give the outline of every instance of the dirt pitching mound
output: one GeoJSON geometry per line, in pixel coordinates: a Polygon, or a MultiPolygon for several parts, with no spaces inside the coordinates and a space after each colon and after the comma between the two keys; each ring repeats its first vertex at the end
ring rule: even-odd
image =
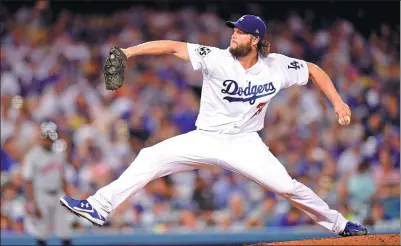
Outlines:
{"type": "Polygon", "coordinates": [[[338,238],[339,237],[327,238],[313,239],[293,241],[282,242],[270,243],[257,244],[252,246],[283,245],[400,245],[400,234],[378,234],[376,235],[356,236],[352,237],[348,237],[338,238]]]}

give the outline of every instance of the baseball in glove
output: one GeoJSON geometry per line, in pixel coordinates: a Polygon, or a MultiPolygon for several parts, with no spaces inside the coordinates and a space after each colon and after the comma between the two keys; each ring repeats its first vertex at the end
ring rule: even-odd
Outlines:
{"type": "Polygon", "coordinates": [[[124,53],[119,47],[115,46],[113,46],[110,50],[108,58],[106,60],[103,71],[106,89],[109,90],[115,90],[121,87],[123,83],[124,79],[124,75],[125,69],[127,62],[127,57],[124,53]]]}

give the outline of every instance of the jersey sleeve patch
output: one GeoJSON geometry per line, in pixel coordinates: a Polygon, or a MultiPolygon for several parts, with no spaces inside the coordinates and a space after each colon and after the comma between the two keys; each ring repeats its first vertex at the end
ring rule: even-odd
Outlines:
{"type": "Polygon", "coordinates": [[[196,53],[198,53],[201,57],[205,58],[211,51],[211,49],[207,47],[203,46],[200,46],[196,48],[196,53]]]}
{"type": "Polygon", "coordinates": [[[296,70],[300,69],[304,67],[303,63],[301,63],[295,60],[291,61],[293,62],[290,62],[287,68],[289,69],[293,69],[296,70]]]}

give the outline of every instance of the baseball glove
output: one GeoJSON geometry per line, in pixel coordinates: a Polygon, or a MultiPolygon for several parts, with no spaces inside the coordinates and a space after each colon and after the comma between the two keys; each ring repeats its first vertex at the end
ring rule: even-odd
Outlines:
{"type": "Polygon", "coordinates": [[[106,60],[103,70],[104,77],[105,81],[105,85],[107,90],[115,90],[121,87],[123,83],[124,79],[124,74],[127,61],[127,58],[123,51],[118,47],[117,46],[113,46],[110,50],[108,58],[106,60]]]}

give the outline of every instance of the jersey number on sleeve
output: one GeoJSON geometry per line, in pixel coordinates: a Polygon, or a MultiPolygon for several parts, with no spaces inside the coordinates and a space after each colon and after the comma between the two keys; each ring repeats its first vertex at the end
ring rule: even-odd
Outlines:
{"type": "Polygon", "coordinates": [[[288,65],[288,69],[296,69],[294,70],[300,69],[300,67],[299,62],[298,62],[294,60],[294,61],[289,64],[291,65],[288,65]]]}

